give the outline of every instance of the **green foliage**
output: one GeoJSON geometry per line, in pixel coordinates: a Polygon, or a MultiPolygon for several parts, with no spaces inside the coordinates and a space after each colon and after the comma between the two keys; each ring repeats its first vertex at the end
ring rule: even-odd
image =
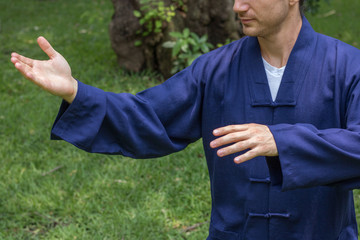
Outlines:
{"type": "Polygon", "coordinates": [[[213,45],[206,40],[208,40],[207,35],[200,37],[195,33],[191,32],[188,28],[184,28],[183,32],[171,32],[170,35],[176,40],[172,41],[168,41],[163,44],[163,47],[172,49],[172,56],[174,60],[173,63],[173,67],[171,73],[175,73],[181,70],[190,65],[197,58],[203,54],[209,52],[213,45]]]}
{"type": "Polygon", "coordinates": [[[226,39],[225,43],[219,43],[215,46],[219,48],[225,45],[229,44],[235,40],[232,39],[226,39]]]}
{"type": "MultiPolygon", "coordinates": [[[[0,239],[47,239],[81,240],[116,239],[134,240],[153,239],[159,240],[180,239],[195,240],[206,239],[209,224],[207,222],[211,207],[207,169],[200,141],[189,146],[186,150],[160,159],[144,160],[135,160],[117,156],[109,156],[85,153],[64,142],[48,140],[52,122],[56,115],[61,100],[44,92],[24,79],[13,67],[9,60],[11,51],[18,51],[30,57],[47,59],[36,44],[36,36],[43,35],[49,39],[57,51],[63,54],[71,64],[74,76],[83,82],[104,89],[105,91],[134,93],[159,83],[157,74],[147,72],[128,74],[118,69],[116,57],[111,47],[107,31],[109,22],[113,13],[113,7],[109,0],[67,0],[57,1],[18,0],[14,1],[0,1],[0,20],[1,26],[0,43],[0,110],[0,163],[0,239]],[[79,18],[86,11],[99,14],[106,21],[100,21],[90,14],[79,18]],[[206,223],[188,233],[183,230],[198,223],[206,223]]],[[[360,0],[333,0],[331,8],[326,4],[320,4],[319,15],[336,9],[336,14],[327,17],[309,16],[308,18],[316,31],[344,40],[355,46],[360,47],[360,22],[354,21],[360,14],[360,0]]],[[[357,220],[360,224],[360,190],[354,190],[354,196],[357,220]]]]}
{"type": "Polygon", "coordinates": [[[331,0],[307,0],[304,2],[305,10],[305,11],[311,14],[317,14],[319,10],[320,6],[320,3],[323,1],[327,3],[331,2],[329,1],[331,0]]]}
{"type": "Polygon", "coordinates": [[[358,48],[360,47],[360,26],[359,22],[353,20],[357,19],[360,14],[360,1],[356,0],[349,0],[345,1],[337,0],[331,0],[330,4],[325,1],[319,1],[320,7],[318,13],[315,15],[308,13],[305,15],[310,22],[315,31],[327,35],[334,37],[358,48]]]}
{"type": "Polygon", "coordinates": [[[50,130],[61,100],[42,91],[36,86],[25,79],[15,70],[10,61],[10,52],[16,51],[30,57],[41,59],[48,58],[36,44],[36,37],[40,35],[47,37],[57,51],[61,53],[70,63],[75,77],[85,83],[101,88],[106,91],[135,93],[159,83],[159,76],[154,73],[146,72],[129,74],[119,69],[107,32],[113,11],[112,1],[104,0],[67,0],[57,1],[18,0],[14,1],[0,1],[0,19],[1,25],[0,44],[0,94],[0,163],[0,240],[30,239],[43,240],[61,239],[68,240],[129,239],[133,240],[154,239],[158,240],[179,239],[197,240],[206,238],[209,224],[204,224],[192,231],[186,233],[183,229],[208,220],[211,206],[207,170],[201,143],[197,142],[181,152],[161,159],[135,160],[122,157],[86,153],[65,142],[49,140],[50,130]],[[89,14],[79,17],[86,11],[97,13],[107,21],[100,21],[89,14]]]}
{"type": "MultiPolygon", "coordinates": [[[[132,13],[139,19],[139,22],[143,27],[143,29],[137,33],[144,37],[148,36],[153,33],[153,34],[157,34],[161,33],[163,28],[165,24],[170,22],[175,15],[175,7],[172,5],[166,7],[162,0],[140,0],[140,11],[136,10],[132,13]]],[[[134,44],[137,45],[142,45],[139,41],[134,44]]]]}
{"type": "Polygon", "coordinates": [[[172,4],[174,4],[174,7],[175,5],[177,9],[181,11],[186,12],[188,11],[187,5],[186,4],[187,0],[171,0],[172,4]]]}

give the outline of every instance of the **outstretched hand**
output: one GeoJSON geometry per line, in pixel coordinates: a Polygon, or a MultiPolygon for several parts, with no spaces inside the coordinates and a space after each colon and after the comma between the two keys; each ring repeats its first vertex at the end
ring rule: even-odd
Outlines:
{"type": "Polygon", "coordinates": [[[73,78],[71,74],[71,70],[69,65],[63,56],[54,50],[48,41],[43,37],[39,37],[37,41],[41,49],[49,56],[50,60],[36,60],[28,58],[16,53],[11,53],[11,61],[15,67],[23,76],[42,88],[47,91],[54,95],[62,97],[65,100],[70,103],[73,101],[77,93],[77,87],[78,89],[77,81],[73,78]]]}
{"type": "Polygon", "coordinates": [[[278,156],[278,152],[276,144],[272,134],[269,129],[266,125],[254,124],[243,124],[241,125],[233,125],[227,126],[220,128],[214,130],[213,134],[218,138],[211,142],[210,145],[213,148],[223,147],[217,151],[217,155],[221,157],[247,150],[246,152],[234,158],[234,163],[241,163],[249,160],[255,157],[260,156],[278,156]]]}

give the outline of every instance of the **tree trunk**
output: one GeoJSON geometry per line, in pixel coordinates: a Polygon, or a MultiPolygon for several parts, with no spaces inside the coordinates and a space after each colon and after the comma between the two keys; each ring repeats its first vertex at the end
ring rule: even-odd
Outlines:
{"type": "MultiPolygon", "coordinates": [[[[161,46],[166,41],[172,40],[168,33],[173,31],[182,32],[183,28],[188,28],[200,36],[207,34],[210,42],[215,46],[219,43],[224,43],[228,39],[238,39],[241,35],[241,26],[235,14],[232,9],[234,0],[199,0],[195,1],[189,0],[182,0],[186,3],[188,11],[184,11],[177,9],[176,14],[170,23],[164,25],[161,33],[157,34],[151,34],[146,37],[141,36],[138,31],[143,30],[138,18],[134,16],[134,10],[139,10],[140,6],[139,0],[112,0],[114,7],[114,13],[109,28],[112,47],[117,55],[119,65],[130,71],[140,71],[146,69],[154,70],[160,72],[165,78],[169,77],[172,66],[171,57],[171,49],[167,49],[161,46]],[[142,42],[142,46],[135,46],[135,43],[140,40],[142,42]]],[[[171,5],[171,0],[164,0],[166,6],[171,5]]]]}

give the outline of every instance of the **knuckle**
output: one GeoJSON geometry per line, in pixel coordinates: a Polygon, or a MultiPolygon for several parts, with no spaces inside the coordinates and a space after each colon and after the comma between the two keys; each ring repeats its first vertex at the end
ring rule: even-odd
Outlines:
{"type": "Polygon", "coordinates": [[[260,155],[257,154],[252,152],[253,153],[249,153],[248,159],[252,159],[260,155]]]}
{"type": "Polygon", "coordinates": [[[254,142],[258,144],[263,142],[263,137],[258,135],[254,137],[254,142]]]}
{"type": "Polygon", "coordinates": [[[234,144],[234,148],[238,149],[242,149],[244,146],[244,142],[236,142],[238,143],[234,144]]]}
{"type": "Polygon", "coordinates": [[[235,133],[231,133],[228,135],[229,141],[233,142],[237,140],[238,138],[237,134],[235,133]]]}
{"type": "Polygon", "coordinates": [[[250,146],[249,142],[238,142],[234,145],[236,145],[237,152],[243,151],[247,149],[250,149],[251,148],[251,144],[250,146]]]}
{"type": "Polygon", "coordinates": [[[231,154],[237,152],[238,147],[236,146],[238,145],[234,144],[230,146],[229,145],[228,150],[229,154],[231,154]]]}
{"type": "Polygon", "coordinates": [[[262,145],[260,146],[256,149],[256,152],[260,153],[258,154],[263,154],[267,152],[265,151],[267,151],[265,146],[262,145]]]}
{"type": "Polygon", "coordinates": [[[235,132],[237,128],[236,125],[230,125],[229,128],[229,130],[233,132],[234,130],[235,132]]]}

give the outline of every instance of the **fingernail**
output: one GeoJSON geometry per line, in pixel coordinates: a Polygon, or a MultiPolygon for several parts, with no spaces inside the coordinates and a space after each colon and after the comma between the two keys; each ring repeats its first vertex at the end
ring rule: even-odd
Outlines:
{"type": "Polygon", "coordinates": [[[240,163],[240,157],[236,157],[234,160],[235,163],[238,164],[240,163]]]}
{"type": "Polygon", "coordinates": [[[213,133],[215,135],[219,133],[219,131],[218,130],[214,130],[213,133]]]}
{"type": "Polygon", "coordinates": [[[222,150],[218,150],[217,154],[219,155],[217,156],[221,156],[220,157],[224,155],[224,151],[222,150]]]}

